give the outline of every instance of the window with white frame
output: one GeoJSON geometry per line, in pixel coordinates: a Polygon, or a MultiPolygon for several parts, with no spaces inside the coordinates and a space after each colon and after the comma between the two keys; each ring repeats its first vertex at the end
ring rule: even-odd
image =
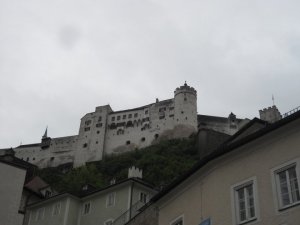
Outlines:
{"type": "Polygon", "coordinates": [[[170,223],[170,225],[183,225],[184,224],[183,220],[183,216],[181,216],[177,218],[170,223]]]}
{"type": "Polygon", "coordinates": [[[36,214],[36,221],[41,220],[44,218],[45,208],[43,207],[44,208],[37,209],[36,214]]]}
{"type": "Polygon", "coordinates": [[[112,225],[113,224],[113,220],[111,219],[107,220],[104,222],[104,225],[112,225]]]}
{"type": "Polygon", "coordinates": [[[236,185],[233,188],[233,198],[234,204],[235,218],[236,224],[243,224],[254,220],[257,219],[256,192],[256,180],[252,179],[246,181],[236,185]]]}
{"type": "Polygon", "coordinates": [[[83,215],[89,214],[91,209],[91,203],[89,202],[85,203],[84,202],[83,209],[83,215]]]}
{"type": "Polygon", "coordinates": [[[140,192],[140,201],[144,203],[147,203],[147,194],[143,192],[140,192]]]}
{"type": "Polygon", "coordinates": [[[280,209],[284,208],[300,203],[299,179],[299,175],[298,168],[296,162],[291,164],[283,167],[275,171],[274,176],[275,174],[275,178],[277,193],[277,195],[279,203],[279,207],[280,209]]]}
{"type": "Polygon", "coordinates": [[[106,203],[106,207],[110,207],[115,205],[115,198],[116,194],[114,191],[113,193],[109,193],[107,196],[106,203]]]}
{"type": "Polygon", "coordinates": [[[52,214],[53,216],[58,215],[60,214],[61,204],[59,201],[57,204],[56,202],[53,206],[53,210],[52,214]]]}

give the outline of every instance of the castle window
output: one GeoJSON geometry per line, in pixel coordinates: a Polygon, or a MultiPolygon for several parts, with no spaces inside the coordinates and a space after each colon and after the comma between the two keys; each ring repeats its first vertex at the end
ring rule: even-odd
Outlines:
{"type": "Polygon", "coordinates": [[[126,119],[126,115],[123,115],[123,119],[126,119]]]}
{"type": "Polygon", "coordinates": [[[117,135],[121,135],[124,134],[124,130],[120,129],[117,131],[117,135]]]}
{"type": "Polygon", "coordinates": [[[135,118],[138,117],[138,113],[135,113],[134,116],[135,118]]]}
{"type": "Polygon", "coordinates": [[[145,137],[142,137],[141,140],[143,143],[145,141],[145,137]]]}
{"type": "Polygon", "coordinates": [[[148,114],[148,110],[147,111],[146,109],[145,114],[148,114]]]}
{"type": "Polygon", "coordinates": [[[121,117],[119,116],[117,116],[117,120],[120,120],[121,117]]]}
{"type": "Polygon", "coordinates": [[[171,111],[174,110],[174,107],[169,107],[170,112],[171,111]]]}
{"type": "Polygon", "coordinates": [[[91,120],[87,120],[86,122],[85,120],[85,125],[87,126],[91,124],[91,120]]]}
{"type": "Polygon", "coordinates": [[[129,113],[128,118],[132,118],[132,114],[130,114],[129,113]]]}
{"type": "Polygon", "coordinates": [[[101,131],[97,131],[97,134],[101,133],[99,132],[101,131]]]}
{"type": "Polygon", "coordinates": [[[96,141],[96,144],[98,144],[98,141],[96,141]]]}
{"type": "Polygon", "coordinates": [[[129,139],[127,142],[126,140],[126,145],[129,145],[131,143],[129,139]]]}
{"type": "Polygon", "coordinates": [[[115,117],[113,116],[111,119],[111,121],[115,121],[115,117]]]}
{"type": "Polygon", "coordinates": [[[87,143],[84,143],[83,146],[83,148],[86,148],[87,147],[87,143]]]}
{"type": "Polygon", "coordinates": [[[96,127],[102,127],[102,123],[98,123],[97,122],[96,127]]]}
{"type": "Polygon", "coordinates": [[[100,116],[99,115],[98,121],[102,121],[102,117],[100,116]]]}
{"type": "Polygon", "coordinates": [[[53,161],[54,159],[54,157],[51,157],[50,160],[53,161]]]}
{"type": "Polygon", "coordinates": [[[155,137],[156,140],[159,136],[159,134],[155,134],[154,138],[155,137]]]}
{"type": "Polygon", "coordinates": [[[164,114],[163,116],[159,116],[159,119],[164,119],[165,118],[164,114]]]}
{"type": "Polygon", "coordinates": [[[90,131],[90,127],[86,127],[85,129],[84,127],[84,131],[90,131]]]}
{"type": "Polygon", "coordinates": [[[35,160],[35,157],[33,157],[33,160],[35,160]]]}
{"type": "Polygon", "coordinates": [[[187,120],[187,117],[184,118],[187,120]]]}
{"type": "Polygon", "coordinates": [[[174,114],[170,114],[169,117],[174,117],[174,114]]]}

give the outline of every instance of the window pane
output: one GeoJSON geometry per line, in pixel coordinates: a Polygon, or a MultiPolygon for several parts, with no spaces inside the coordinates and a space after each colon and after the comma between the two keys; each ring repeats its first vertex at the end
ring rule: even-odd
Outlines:
{"type": "Polygon", "coordinates": [[[283,172],[278,173],[280,189],[281,197],[282,202],[283,206],[290,204],[289,194],[287,180],[286,171],[281,171],[283,172]]]}
{"type": "Polygon", "coordinates": [[[296,202],[300,200],[299,192],[299,188],[297,178],[295,167],[291,167],[293,168],[289,168],[288,171],[290,181],[289,181],[290,183],[292,199],[292,202],[296,202]]]}

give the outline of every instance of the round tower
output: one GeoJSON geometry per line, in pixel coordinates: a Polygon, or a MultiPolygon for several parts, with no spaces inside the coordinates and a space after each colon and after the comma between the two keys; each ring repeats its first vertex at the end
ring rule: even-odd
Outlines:
{"type": "Polygon", "coordinates": [[[184,125],[191,128],[195,131],[197,130],[197,91],[192,87],[188,86],[186,82],[183,86],[181,86],[174,91],[174,103],[175,109],[174,120],[175,126],[178,125],[184,125]]]}

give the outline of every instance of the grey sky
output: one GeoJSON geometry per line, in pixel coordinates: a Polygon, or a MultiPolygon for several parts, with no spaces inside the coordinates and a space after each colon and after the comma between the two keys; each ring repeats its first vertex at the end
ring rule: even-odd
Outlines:
{"type": "Polygon", "coordinates": [[[49,1],[31,0],[0,0],[0,148],[19,146],[20,142],[24,144],[39,142],[47,124],[50,137],[68,136],[77,134],[81,117],[94,110],[96,106],[108,104],[115,110],[132,108],[154,102],[156,97],[160,99],[172,98],[174,89],[185,81],[198,90],[198,113],[222,116],[226,116],[232,111],[240,118],[258,116],[258,109],[272,105],[272,93],[275,97],[275,103],[283,113],[300,105],[299,97],[300,47],[300,1],[266,0],[217,0],[114,0],[53,0],[49,1]]]}

